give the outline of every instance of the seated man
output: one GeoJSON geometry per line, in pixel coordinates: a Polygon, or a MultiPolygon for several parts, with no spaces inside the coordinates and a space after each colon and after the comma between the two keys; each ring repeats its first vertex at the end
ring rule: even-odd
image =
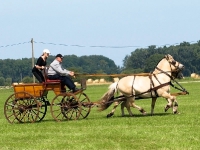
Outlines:
{"type": "Polygon", "coordinates": [[[55,60],[51,63],[49,68],[48,71],[48,78],[51,80],[61,80],[61,83],[65,85],[71,90],[74,92],[76,92],[80,89],[77,89],[74,83],[70,77],[70,76],[74,76],[74,72],[72,71],[67,70],[62,67],[62,63],[63,57],[61,54],[57,54],[55,60]]]}

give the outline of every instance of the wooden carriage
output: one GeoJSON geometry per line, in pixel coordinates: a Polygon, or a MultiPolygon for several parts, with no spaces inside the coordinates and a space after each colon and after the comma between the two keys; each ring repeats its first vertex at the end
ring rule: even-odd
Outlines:
{"type": "Polygon", "coordinates": [[[14,93],[8,97],[5,103],[4,108],[4,114],[9,123],[14,123],[21,122],[19,123],[41,121],[45,116],[47,111],[47,107],[50,106],[50,111],[52,116],[56,121],[71,120],[75,120],[81,118],[85,118],[89,115],[91,107],[84,105],[91,102],[87,95],[83,92],[86,88],[86,83],[85,79],[81,80],[81,89],[75,93],[66,90],[61,84],[60,80],[48,80],[47,76],[43,75],[45,76],[45,83],[31,83],[17,84],[13,84],[14,93]],[[55,95],[51,102],[47,99],[48,91],[53,91],[55,95]]]}

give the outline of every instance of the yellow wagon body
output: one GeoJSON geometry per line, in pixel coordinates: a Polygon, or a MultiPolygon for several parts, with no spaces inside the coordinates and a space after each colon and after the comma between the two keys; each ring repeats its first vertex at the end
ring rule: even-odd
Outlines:
{"type": "Polygon", "coordinates": [[[52,82],[47,84],[43,83],[29,83],[13,85],[14,91],[16,94],[16,98],[27,98],[31,95],[36,98],[44,96],[46,93],[46,91],[52,91],[50,90],[54,91],[55,95],[57,95],[61,93],[61,84],[58,82],[52,82]],[[28,93],[30,94],[25,94],[28,93]]]}

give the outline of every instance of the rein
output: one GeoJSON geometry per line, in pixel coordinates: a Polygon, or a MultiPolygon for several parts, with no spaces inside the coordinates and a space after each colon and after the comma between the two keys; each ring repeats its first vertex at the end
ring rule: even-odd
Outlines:
{"type": "MultiPolygon", "coordinates": [[[[145,92],[139,93],[141,94],[135,94],[137,95],[132,94],[131,96],[127,97],[126,97],[123,95],[122,95],[115,97],[112,98],[112,101],[107,102],[109,103],[112,103],[114,101],[122,101],[126,98],[135,97],[137,98],[137,96],[150,92],[152,93],[152,91],[154,91],[157,98],[158,97],[159,97],[156,91],[157,90],[160,88],[164,87],[165,86],[169,85],[178,90],[183,91],[180,93],[172,93],[171,95],[177,96],[178,95],[182,95],[189,94],[189,92],[184,88],[171,76],[166,72],[157,67],[155,68],[160,71],[160,72],[165,74],[166,75],[177,84],[180,86],[178,87],[177,88],[174,84],[173,85],[171,81],[169,82],[167,82],[163,84],[161,84],[155,87],[151,88],[145,92]]],[[[150,77],[151,82],[153,83],[152,78],[151,79],[152,75],[156,75],[154,74],[148,74],[150,77]]],[[[134,75],[134,78],[135,80],[135,76],[138,76],[136,75],[134,75]]],[[[133,84],[134,82],[134,81],[133,79],[133,84]]],[[[151,99],[153,97],[152,95],[151,99]]]]}
{"type": "Polygon", "coordinates": [[[189,94],[189,92],[184,88],[176,80],[172,80],[177,83],[176,84],[178,84],[179,85],[179,87],[177,87],[170,82],[170,84],[174,88],[183,92],[183,93],[185,93],[185,94],[189,94]],[[180,88],[179,88],[180,87],[180,88]]]}
{"type": "MultiPolygon", "coordinates": [[[[136,97],[137,100],[137,96],[150,92],[155,91],[158,89],[163,87],[167,85],[170,85],[174,88],[183,92],[179,93],[172,93],[170,94],[174,96],[181,95],[185,95],[190,93],[184,88],[175,80],[172,81],[174,81],[181,87],[179,88],[173,85],[171,81],[160,85],[152,88],[147,91],[136,95],[132,94],[131,96],[127,97],[126,97],[123,95],[122,95],[115,97],[111,98],[111,101],[107,102],[107,104],[112,103],[116,101],[119,101],[117,102],[121,101],[121,102],[125,100],[126,98],[135,97],[136,97]]],[[[160,96],[155,96],[158,97],[160,96]]]]}
{"type": "MultiPolygon", "coordinates": [[[[141,94],[134,94],[136,95],[132,94],[131,96],[125,98],[136,97],[146,93],[158,90],[158,89],[168,85],[169,85],[173,84],[170,82],[166,82],[168,83],[161,84],[155,87],[151,88],[145,92],[139,93],[141,94]]],[[[119,98],[124,97],[126,96],[122,95],[120,96],[114,97],[118,99],[119,98]]],[[[157,96],[155,97],[160,97],[156,94],[157,96]]],[[[152,95],[152,97],[153,97],[153,96],[152,95]]]]}
{"type": "Polygon", "coordinates": [[[94,76],[104,76],[117,77],[130,76],[148,76],[149,74],[150,73],[145,73],[131,74],[84,74],[76,73],[75,75],[79,76],[83,75],[81,76],[89,76],[87,77],[94,76]]]}

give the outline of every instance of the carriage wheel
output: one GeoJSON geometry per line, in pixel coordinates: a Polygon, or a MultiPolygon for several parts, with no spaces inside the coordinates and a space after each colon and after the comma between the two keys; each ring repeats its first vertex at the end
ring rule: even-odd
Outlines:
{"type": "Polygon", "coordinates": [[[82,109],[79,119],[80,117],[85,118],[89,115],[91,108],[90,104],[90,100],[86,94],[85,93],[81,93],[78,95],[77,96],[80,101],[82,108],[82,109]]]}
{"type": "Polygon", "coordinates": [[[55,97],[52,101],[50,109],[52,116],[56,121],[69,120],[75,120],[79,118],[82,109],[81,104],[79,100],[73,93],[67,93],[63,94],[60,94],[55,97]]]}
{"type": "Polygon", "coordinates": [[[23,123],[28,122],[32,123],[35,122],[38,117],[39,113],[39,104],[37,100],[30,94],[25,92],[17,92],[8,97],[8,98],[5,103],[4,108],[4,114],[9,123],[16,123],[18,122],[23,123]]]}
{"type": "Polygon", "coordinates": [[[45,117],[47,110],[47,104],[48,106],[47,102],[44,97],[39,98],[38,100],[40,104],[39,107],[40,105],[39,114],[37,120],[38,121],[44,120],[42,119],[45,117]]]}

